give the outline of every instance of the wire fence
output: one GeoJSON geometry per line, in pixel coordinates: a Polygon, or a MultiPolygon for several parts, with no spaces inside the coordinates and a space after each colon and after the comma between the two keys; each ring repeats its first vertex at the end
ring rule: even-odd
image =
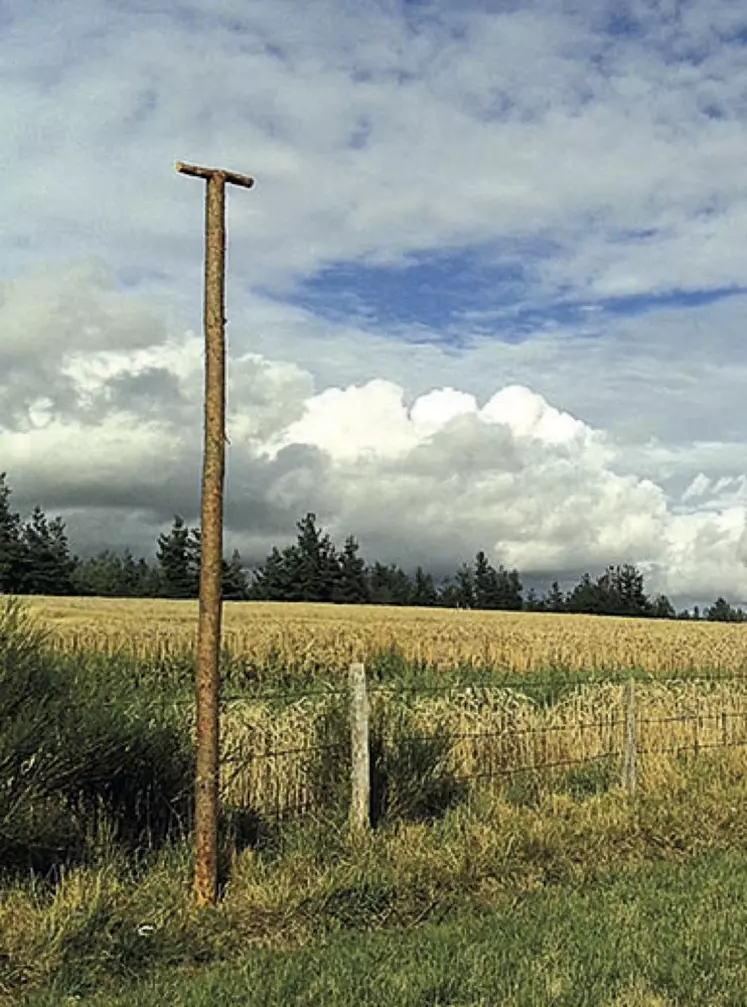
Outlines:
{"type": "MultiPolygon", "coordinates": [[[[586,791],[620,784],[631,792],[647,780],[663,758],[696,757],[707,751],[747,747],[747,679],[743,677],[656,677],[635,681],[617,676],[612,679],[566,679],[560,683],[532,682],[526,678],[508,683],[466,683],[418,688],[417,683],[367,683],[365,702],[368,792],[365,799],[374,819],[395,811],[404,815],[435,813],[477,783],[507,789],[523,776],[526,785],[586,791]]],[[[355,728],[351,689],[335,683],[335,687],[267,691],[246,697],[232,696],[222,702],[221,794],[225,804],[268,818],[280,819],[353,806],[355,770],[351,737],[355,728]]]]}

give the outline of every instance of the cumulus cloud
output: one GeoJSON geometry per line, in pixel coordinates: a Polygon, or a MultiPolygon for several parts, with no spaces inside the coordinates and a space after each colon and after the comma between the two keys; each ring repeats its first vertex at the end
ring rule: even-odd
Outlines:
{"type": "MultiPolygon", "coordinates": [[[[382,377],[319,389],[312,375],[297,365],[246,352],[230,359],[227,539],[253,564],[262,560],[272,544],[293,539],[295,520],[312,509],[337,540],[353,532],[371,558],[425,565],[441,577],[483,547],[494,561],[540,576],[570,576],[614,562],[636,562],[651,575],[653,585],[677,597],[728,591],[742,600],[747,594],[745,510],[747,478],[695,474],[675,497],[654,480],[624,470],[623,453],[609,433],[561,409],[525,385],[507,384],[483,398],[444,384],[409,396],[404,385],[382,377]]],[[[197,522],[202,411],[202,338],[189,334],[179,337],[156,326],[147,311],[132,311],[129,294],[111,291],[101,300],[102,275],[76,269],[65,280],[72,301],[99,306],[99,325],[117,324],[121,349],[108,351],[85,335],[65,351],[55,344],[56,364],[42,394],[26,399],[21,421],[0,421],[0,457],[22,502],[67,516],[75,547],[130,546],[151,554],[156,533],[178,512],[197,522]],[[72,399],[66,410],[55,397],[56,377],[65,382],[72,399]]],[[[4,373],[0,386],[3,399],[12,385],[12,375],[4,373]]]]}
{"type": "Polygon", "coordinates": [[[744,328],[747,206],[744,179],[747,14],[734,3],[608,4],[394,2],[182,0],[177,4],[42,0],[6,11],[0,42],[4,255],[0,268],[0,469],[7,468],[19,504],[64,512],[77,549],[128,545],[146,553],[176,510],[193,523],[198,515],[203,349],[200,335],[203,185],[172,171],[177,158],[256,174],[254,191],[230,190],[227,318],[229,354],[227,543],[256,563],[312,508],[338,537],[353,531],[372,556],[448,571],[479,548],[525,572],[561,576],[619,560],[638,562],[673,596],[747,600],[744,457],[747,356],[744,328]]]}
{"type": "Polygon", "coordinates": [[[726,0],[710,3],[707,19],[688,3],[675,15],[645,5],[627,34],[610,34],[611,9],[529,2],[493,10],[486,5],[342,3],[260,2],[251,7],[225,2],[180,3],[171,8],[82,1],[53,5],[50,0],[14,10],[5,42],[6,178],[0,201],[6,234],[23,255],[54,241],[59,255],[106,254],[124,271],[137,261],[141,270],[173,277],[199,255],[201,202],[196,182],[173,175],[172,162],[180,157],[257,173],[257,191],[230,195],[232,247],[257,281],[280,289],[331,262],[401,263],[417,250],[474,245],[514,236],[552,238],[560,253],[537,267],[537,291],[558,292],[569,282],[595,296],[692,285],[699,287],[741,282],[745,265],[742,242],[732,240],[744,216],[742,99],[747,72],[747,55],[738,38],[746,19],[726,0]],[[642,228],[653,233],[649,241],[633,239],[642,228]]]}

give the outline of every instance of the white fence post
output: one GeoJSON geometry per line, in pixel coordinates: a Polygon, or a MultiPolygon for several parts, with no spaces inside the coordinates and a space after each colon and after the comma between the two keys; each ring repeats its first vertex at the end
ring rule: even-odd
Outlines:
{"type": "Polygon", "coordinates": [[[634,794],[636,787],[636,719],[635,700],[634,679],[631,675],[625,687],[624,700],[624,730],[622,780],[623,785],[630,794],[634,794]]]}
{"type": "Polygon", "coordinates": [[[350,827],[359,831],[365,831],[369,827],[370,789],[369,715],[365,668],[363,663],[351,663],[349,671],[351,754],[351,790],[350,827]]]}

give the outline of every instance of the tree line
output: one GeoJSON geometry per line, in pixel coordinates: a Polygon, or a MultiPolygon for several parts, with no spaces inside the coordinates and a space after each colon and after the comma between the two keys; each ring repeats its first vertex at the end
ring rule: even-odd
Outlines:
{"type": "MultiPolygon", "coordinates": [[[[470,564],[463,563],[454,575],[438,581],[420,566],[410,575],[397,564],[365,563],[355,537],[349,534],[340,550],[317,524],[315,513],[308,513],[297,525],[297,542],[281,550],[275,547],[249,578],[238,551],[222,561],[222,587],[224,600],[256,600],[437,607],[485,610],[566,612],[653,618],[746,622],[747,614],[720,597],[701,613],[697,607],[677,613],[665,594],[651,598],[646,592],[643,574],[632,564],[610,566],[596,579],[587,572],[569,591],[563,591],[556,580],[542,596],[532,589],[525,593],[518,571],[493,566],[481,549],[470,564]]],[[[64,522],[58,517],[50,521],[38,505],[25,522],[10,506],[11,491],[4,473],[0,473],[0,594],[41,595],[194,599],[198,594],[201,545],[199,528],[189,528],[177,514],[169,531],[158,536],[155,563],[133,556],[129,549],[118,555],[107,549],[83,561],[71,553],[64,522]]]]}

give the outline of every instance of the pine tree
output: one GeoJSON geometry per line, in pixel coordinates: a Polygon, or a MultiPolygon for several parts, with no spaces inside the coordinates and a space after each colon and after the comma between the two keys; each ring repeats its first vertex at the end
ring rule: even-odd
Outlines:
{"type": "Polygon", "coordinates": [[[24,569],[22,583],[23,594],[31,594],[52,595],[56,593],[57,567],[51,548],[51,538],[47,520],[41,508],[37,505],[23,527],[22,538],[24,549],[24,569]]]}
{"type": "Polygon", "coordinates": [[[85,596],[102,597],[123,597],[122,563],[120,558],[107,549],[79,563],[73,575],[73,585],[75,593],[85,596]]]}
{"type": "Polygon", "coordinates": [[[159,596],[161,588],[161,581],[159,571],[157,567],[151,567],[145,559],[141,557],[138,561],[137,565],[138,583],[138,597],[149,597],[153,598],[159,596]]]}
{"type": "Polygon", "coordinates": [[[438,607],[451,608],[456,608],[460,606],[460,601],[461,595],[459,587],[453,583],[452,579],[448,577],[441,582],[438,589],[437,602],[438,607]]]}
{"type": "Polygon", "coordinates": [[[501,565],[497,571],[499,587],[500,609],[510,611],[521,611],[523,607],[523,588],[518,571],[514,569],[507,571],[501,565]]]}
{"type": "Polygon", "coordinates": [[[598,583],[592,582],[590,574],[585,573],[580,580],[568,594],[567,603],[567,611],[575,613],[603,614],[608,603],[608,597],[601,591],[598,583]]]}
{"type": "Polygon", "coordinates": [[[473,586],[474,606],[468,606],[483,610],[487,610],[500,608],[501,595],[498,574],[488,561],[485,553],[481,550],[476,554],[474,568],[473,586]]]}
{"type": "Polygon", "coordinates": [[[253,579],[249,589],[249,597],[254,600],[283,601],[291,600],[293,565],[292,555],[295,547],[290,547],[282,553],[274,546],[264,564],[253,572],[253,579]]]}
{"type": "Polygon", "coordinates": [[[121,573],[121,586],[124,596],[130,598],[139,596],[140,584],[141,577],[139,568],[129,548],[126,548],[121,559],[120,567],[121,573]]]}
{"type": "Polygon", "coordinates": [[[650,613],[652,617],[656,618],[673,619],[677,618],[675,610],[667,596],[664,594],[659,594],[652,604],[650,613]]]}
{"type": "Polygon", "coordinates": [[[0,593],[9,594],[21,593],[23,586],[24,562],[24,550],[20,515],[11,510],[10,503],[11,490],[6,481],[6,472],[0,474],[0,593]]]}
{"type": "Polygon", "coordinates": [[[234,550],[230,562],[222,561],[222,598],[227,601],[242,601],[247,599],[248,587],[243,568],[240,554],[238,550],[234,550]]]}
{"type": "Polygon", "coordinates": [[[391,564],[389,568],[389,580],[391,595],[391,604],[397,606],[407,606],[412,604],[413,585],[407,573],[397,564],[391,564]]]}
{"type": "Polygon", "coordinates": [[[618,588],[616,575],[614,567],[608,567],[606,571],[597,579],[594,585],[597,597],[595,614],[623,615],[623,603],[618,588]]]}
{"type": "Polygon", "coordinates": [[[369,586],[369,596],[372,604],[385,605],[391,604],[392,598],[389,571],[387,567],[380,562],[376,561],[373,566],[367,569],[367,578],[369,586]]]}
{"type": "Polygon", "coordinates": [[[744,614],[739,609],[735,609],[721,596],[715,600],[713,605],[707,608],[704,613],[704,618],[709,621],[726,622],[742,622],[744,619],[744,614]]]}
{"type": "Polygon", "coordinates": [[[544,598],[543,602],[545,610],[558,613],[566,611],[566,598],[557,581],[554,581],[551,585],[550,590],[544,598]]]}
{"type": "Polygon", "coordinates": [[[466,564],[462,564],[456,575],[457,601],[457,607],[468,609],[472,609],[476,607],[476,593],[473,573],[470,567],[466,564]]]}
{"type": "Polygon", "coordinates": [[[157,559],[161,575],[161,593],[163,597],[182,599],[194,596],[193,576],[189,566],[189,555],[188,546],[189,532],[181,516],[175,515],[170,533],[160,535],[158,539],[157,559]]]}
{"type": "Polygon", "coordinates": [[[387,566],[377,562],[368,571],[368,580],[370,587],[370,598],[372,604],[378,604],[404,606],[412,603],[413,586],[407,574],[396,564],[387,566]]]}
{"type": "Polygon", "coordinates": [[[79,562],[79,558],[71,553],[65,525],[59,516],[50,522],[49,527],[53,553],[57,561],[60,575],[60,593],[67,595],[74,594],[73,576],[79,562]]]}
{"type": "Polygon", "coordinates": [[[644,577],[636,567],[630,564],[614,567],[613,580],[615,590],[619,599],[619,610],[622,615],[643,617],[650,614],[651,604],[644,587],[644,577]]]}
{"type": "Polygon", "coordinates": [[[290,600],[317,602],[331,601],[340,575],[340,568],[335,549],[326,533],[322,534],[316,526],[316,514],[309,512],[303,520],[297,523],[298,535],[296,554],[298,561],[298,580],[294,581],[293,594],[298,596],[290,600]]]}
{"type": "Polygon", "coordinates": [[[430,573],[426,573],[421,566],[417,566],[412,594],[412,604],[416,606],[427,607],[431,607],[437,604],[438,596],[434,583],[433,578],[430,573]]]}
{"type": "Polygon", "coordinates": [[[366,604],[370,599],[369,585],[366,575],[366,569],[364,560],[358,554],[359,545],[352,535],[346,538],[342,553],[339,558],[339,578],[333,592],[332,600],[339,603],[352,604],[366,604]]]}
{"type": "Polygon", "coordinates": [[[72,577],[77,563],[71,556],[64,523],[59,517],[49,523],[41,508],[37,505],[23,528],[22,540],[24,548],[24,567],[22,584],[24,593],[47,595],[68,595],[73,593],[74,589],[72,577]]]}

